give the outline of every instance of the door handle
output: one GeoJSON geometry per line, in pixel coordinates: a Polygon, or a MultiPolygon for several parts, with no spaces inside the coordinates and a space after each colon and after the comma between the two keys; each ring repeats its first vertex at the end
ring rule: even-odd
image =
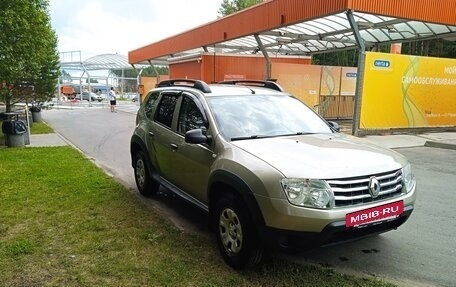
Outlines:
{"type": "Polygon", "coordinates": [[[170,145],[173,150],[177,150],[178,148],[179,147],[175,144],[170,144],[170,145]]]}
{"type": "Polygon", "coordinates": [[[153,132],[149,132],[149,133],[150,136],[154,136],[154,133],[153,132]]]}

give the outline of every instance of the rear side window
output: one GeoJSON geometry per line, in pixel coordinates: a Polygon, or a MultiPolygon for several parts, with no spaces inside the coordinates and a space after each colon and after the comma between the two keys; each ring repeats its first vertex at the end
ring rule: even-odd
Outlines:
{"type": "Polygon", "coordinates": [[[163,95],[162,95],[161,99],[157,107],[157,111],[155,114],[155,121],[156,121],[170,128],[171,128],[173,116],[177,101],[178,97],[178,95],[174,94],[165,94],[163,95]]]}

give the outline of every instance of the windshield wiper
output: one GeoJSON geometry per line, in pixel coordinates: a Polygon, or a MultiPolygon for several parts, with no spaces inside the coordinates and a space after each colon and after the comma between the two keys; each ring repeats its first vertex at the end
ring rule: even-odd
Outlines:
{"type": "Polygon", "coordinates": [[[309,132],[298,132],[293,135],[306,135],[313,134],[315,133],[309,132]]]}
{"type": "Polygon", "coordinates": [[[271,136],[259,135],[250,135],[252,136],[247,136],[235,137],[231,138],[231,141],[244,140],[252,139],[267,138],[271,136]]]}
{"type": "Polygon", "coordinates": [[[245,136],[235,137],[231,138],[231,141],[244,140],[254,139],[267,138],[271,138],[289,136],[302,135],[306,135],[315,134],[311,132],[297,132],[295,133],[286,134],[268,135],[257,135],[245,136]]]}

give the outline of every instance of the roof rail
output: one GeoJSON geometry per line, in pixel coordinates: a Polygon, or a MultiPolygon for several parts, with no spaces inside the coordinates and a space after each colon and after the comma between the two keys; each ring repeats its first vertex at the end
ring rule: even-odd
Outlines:
{"type": "Polygon", "coordinates": [[[269,81],[253,80],[226,80],[228,81],[222,81],[217,83],[219,84],[238,85],[253,86],[257,86],[271,89],[283,92],[284,90],[280,85],[273,81],[267,80],[269,81]]]}
{"type": "Polygon", "coordinates": [[[177,78],[179,79],[173,79],[161,81],[162,82],[158,83],[156,87],[165,87],[178,86],[191,87],[199,90],[205,93],[211,93],[211,89],[210,88],[204,81],[192,79],[183,79],[177,78]]]}

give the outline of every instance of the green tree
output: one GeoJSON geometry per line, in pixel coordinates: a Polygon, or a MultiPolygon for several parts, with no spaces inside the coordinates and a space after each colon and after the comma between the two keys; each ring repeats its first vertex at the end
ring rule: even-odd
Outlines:
{"type": "MultiPolygon", "coordinates": [[[[402,44],[402,54],[409,55],[425,56],[445,58],[456,58],[456,41],[450,41],[442,39],[431,39],[433,40],[428,40],[407,42],[402,44]]],[[[330,52],[318,54],[312,56],[312,64],[319,65],[348,66],[358,66],[358,49],[354,49],[352,50],[347,50],[330,52]]],[[[386,53],[390,53],[390,43],[378,45],[375,49],[375,51],[386,53]]]]}
{"type": "MultiPolygon", "coordinates": [[[[157,76],[157,72],[160,75],[168,75],[169,73],[169,67],[165,66],[157,66],[151,67],[153,66],[148,66],[142,71],[141,76],[157,76]]],[[[122,75],[126,78],[136,78],[138,75],[138,71],[134,69],[124,69],[123,71],[120,69],[114,69],[110,71],[118,77],[122,77],[122,75]]]]}
{"type": "Polygon", "coordinates": [[[0,101],[4,102],[7,112],[11,111],[11,107],[16,103],[27,100],[43,101],[49,99],[54,92],[59,74],[59,58],[57,50],[57,37],[50,24],[50,19],[48,9],[48,0],[9,0],[0,2],[0,101]]]}
{"type": "MultiPolygon", "coordinates": [[[[90,83],[99,83],[97,79],[90,78],[90,83]]],[[[89,83],[89,79],[86,79],[86,83],[89,83]]]]}
{"type": "Polygon", "coordinates": [[[358,49],[354,49],[352,50],[348,50],[332,52],[328,52],[320,54],[312,55],[312,64],[317,65],[322,65],[345,66],[357,66],[358,58],[358,49]]]}
{"type": "Polygon", "coordinates": [[[427,56],[445,58],[456,58],[456,41],[450,41],[442,39],[431,39],[433,40],[418,41],[407,43],[402,44],[402,53],[406,54],[423,56],[427,56]]]}
{"type": "MultiPolygon", "coordinates": [[[[138,71],[134,69],[124,69],[123,71],[120,69],[115,69],[110,71],[121,79],[123,87],[123,92],[135,92],[137,89],[137,83],[136,79],[138,75],[138,71]]],[[[165,66],[159,66],[157,65],[152,67],[152,66],[147,67],[141,72],[141,76],[149,76],[156,77],[158,72],[158,75],[169,75],[169,67],[165,66]]]]}
{"type": "Polygon", "coordinates": [[[154,67],[149,67],[145,68],[142,74],[144,76],[157,76],[157,72],[158,74],[159,75],[168,75],[169,73],[169,68],[166,66],[156,66],[154,67]]]}
{"type": "Polygon", "coordinates": [[[225,16],[229,15],[246,8],[252,6],[261,2],[263,2],[263,0],[223,0],[219,9],[218,12],[221,16],[225,16]]]}
{"type": "Polygon", "coordinates": [[[72,77],[70,73],[69,73],[65,70],[61,70],[61,74],[60,81],[61,85],[63,83],[71,83],[72,81],[72,77]]]}

